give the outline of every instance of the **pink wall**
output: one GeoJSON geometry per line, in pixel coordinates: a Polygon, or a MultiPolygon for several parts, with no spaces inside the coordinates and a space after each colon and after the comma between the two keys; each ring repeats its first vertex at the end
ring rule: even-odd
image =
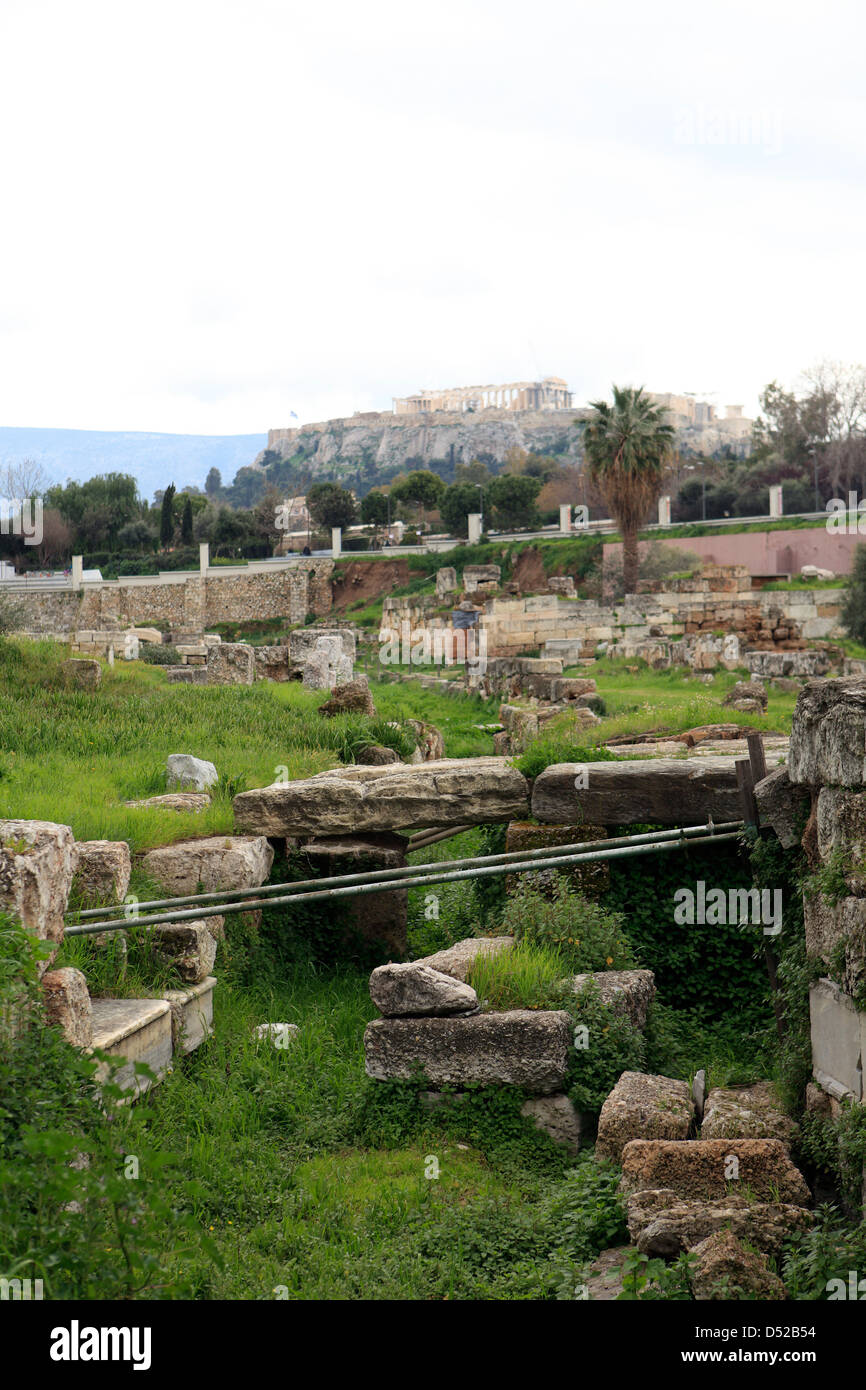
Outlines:
{"type": "MultiPolygon", "coordinates": [[[[671,547],[698,555],[707,564],[730,565],[747,565],[751,575],[798,574],[803,565],[812,564],[841,575],[851,571],[856,545],[866,543],[866,535],[830,533],[823,526],[807,529],[732,533],[723,529],[717,534],[696,538],[665,538],[663,531],[657,532],[658,540],[671,547]]],[[[607,543],[604,547],[604,563],[621,555],[622,543],[607,543]]]]}

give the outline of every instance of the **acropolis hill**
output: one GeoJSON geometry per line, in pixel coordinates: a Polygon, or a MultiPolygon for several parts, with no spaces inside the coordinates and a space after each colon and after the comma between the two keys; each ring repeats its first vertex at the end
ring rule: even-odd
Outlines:
{"type": "MultiPolygon", "coordinates": [[[[563,378],[547,377],[542,380],[424,390],[394,400],[391,412],[357,412],[351,416],[292,428],[276,428],[268,431],[268,449],[284,458],[301,460],[314,476],[338,477],[343,473],[362,475],[368,486],[406,467],[431,467],[448,479],[457,465],[477,459],[495,466],[503,464],[510,449],[558,456],[563,465],[581,458],[580,431],[573,426],[590,415],[589,410],[574,407],[572,394],[563,378]]],[[[721,449],[742,456],[748,453],[751,422],[742,417],[738,407],[728,407],[728,418],[717,420],[708,405],[701,416],[682,412],[679,397],[658,396],[657,401],[668,409],[677,428],[678,446],[683,454],[712,454],[721,449]]],[[[263,453],[254,462],[263,463],[263,453]]]]}

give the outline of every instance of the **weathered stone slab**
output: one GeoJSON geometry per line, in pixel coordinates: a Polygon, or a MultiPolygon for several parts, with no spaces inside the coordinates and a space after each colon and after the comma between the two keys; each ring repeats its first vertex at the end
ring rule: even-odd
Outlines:
{"type": "Polygon", "coordinates": [[[91,1001],[85,977],[81,971],[72,967],[65,967],[47,972],[42,976],[42,988],[47,1023],[61,1027],[67,1041],[74,1046],[87,1047],[91,1045],[93,1030],[91,1001]]]}
{"type": "Polygon", "coordinates": [[[602,1106],[599,1118],[596,1152],[619,1163],[624,1146],[636,1138],[687,1140],[694,1118],[694,1109],[688,1083],[666,1077],[633,1072],[624,1072],[602,1106]]]}
{"type": "Polygon", "coordinates": [[[669,1189],[684,1199],[714,1199],[728,1196],[729,1184],[738,1182],[755,1197],[800,1205],[811,1202],[809,1189],[802,1175],[792,1162],[784,1145],[777,1139],[724,1139],[683,1141],[635,1139],[625,1145],[622,1152],[622,1189],[628,1193],[648,1189],[669,1189]]]}
{"type": "Polygon", "coordinates": [[[121,902],[127,893],[131,871],[131,856],[129,846],[125,841],[117,842],[100,840],[77,843],[78,864],[73,885],[80,900],[96,905],[107,905],[121,902]]]}
{"type": "Polygon", "coordinates": [[[597,988],[602,1002],[618,1014],[627,1018],[635,1028],[642,1030],[646,1025],[649,1008],[655,996],[656,991],[654,972],[647,970],[611,971],[580,973],[572,978],[572,988],[577,995],[591,983],[597,988]]]}
{"type": "Polygon", "coordinates": [[[47,822],[21,820],[0,820],[0,909],[18,917],[26,928],[39,938],[54,943],[55,948],[50,956],[39,963],[38,972],[41,976],[49,967],[63,938],[65,909],[77,864],[77,848],[70,827],[47,822]]]}
{"type": "Polygon", "coordinates": [[[213,1030],[213,998],[216,981],[215,977],[210,976],[184,990],[168,990],[163,996],[170,1005],[172,1041],[174,1052],[187,1054],[195,1050],[213,1030]]]}
{"type": "Polygon", "coordinates": [[[208,648],[207,666],[208,682],[212,684],[231,684],[251,685],[255,678],[255,660],[253,646],[243,643],[222,643],[208,648]]]}
{"type": "MultiPolygon", "coordinates": [[[[530,822],[510,822],[507,828],[505,848],[507,853],[559,847],[563,845],[579,842],[593,842],[605,839],[607,834],[605,827],[588,825],[577,828],[573,825],[540,825],[530,822]]],[[[597,897],[609,888],[610,872],[607,862],[570,865],[562,869],[529,870],[506,875],[506,892],[513,892],[522,882],[528,886],[542,888],[553,883],[561,872],[586,896],[597,897]]]]}
{"type": "Polygon", "coordinates": [[[141,809],[152,808],[170,810],[180,813],[187,813],[196,814],[208,809],[212,803],[209,795],[205,793],[181,792],[174,792],[137,800],[125,802],[126,807],[141,809]]]}
{"type": "Polygon", "coordinates": [[[99,661],[91,659],[71,658],[61,663],[61,670],[65,679],[73,686],[78,689],[91,690],[98,688],[101,682],[102,672],[99,661]]]}
{"type": "Polygon", "coordinates": [[[218,780],[217,770],[213,763],[188,754],[172,754],[167,757],[166,772],[166,782],[167,790],[183,789],[195,792],[206,792],[208,788],[217,784],[218,780]]]}
{"type": "MultiPolygon", "coordinates": [[[[171,1005],[164,999],[99,999],[92,1000],[93,1022],[93,1048],[106,1052],[111,1057],[126,1058],[126,1063],[117,1074],[114,1082],[132,1098],[147,1090],[152,1083],[149,1078],[136,1076],[133,1063],[140,1062],[149,1066],[159,1079],[170,1066],[172,1057],[171,1005]]],[[[97,1081],[107,1080],[108,1066],[102,1063],[97,1070],[97,1081]]]]}
{"type": "Polygon", "coordinates": [[[562,1011],[515,1011],[449,1018],[379,1019],[368,1024],[364,1037],[367,1074],[376,1079],[410,1079],[421,1071],[433,1085],[476,1083],[516,1085],[536,1094],[551,1094],[561,1090],[566,1074],[571,1031],[569,1015],[562,1011]]]}
{"type": "Polygon", "coordinates": [[[274,645],[258,645],[254,647],[255,676],[257,680],[266,679],[284,683],[289,680],[290,673],[289,652],[288,646],[274,645]]]}
{"type": "Polygon", "coordinates": [[[794,713],[788,764],[792,783],[819,786],[859,787],[866,784],[866,679],[859,676],[810,681],[800,693],[794,713]]]}
{"type": "Polygon", "coordinates": [[[388,964],[375,968],[370,978],[370,997],[384,1017],[391,1018],[410,1016],[434,1016],[438,1017],[475,1012],[479,1008],[475,989],[418,961],[399,964],[388,964]]]}
{"type": "Polygon", "coordinates": [[[235,823],[239,829],[269,836],[319,835],[328,836],[507,821],[528,813],[528,785],[523,775],[506,760],[490,757],[379,767],[354,766],[327,771],[310,778],[241,793],[234,800],[235,823]]]}
{"type": "Polygon", "coordinates": [[[554,1095],[533,1097],[526,1100],[521,1108],[521,1115],[533,1119],[537,1128],[562,1145],[572,1154],[576,1154],[580,1149],[581,1126],[580,1116],[569,1097],[563,1093],[554,1095]]]}
{"type": "Polygon", "coordinates": [[[853,1098],[859,1103],[864,1097],[862,1060],[866,1041],[866,1015],[858,1011],[853,1001],[830,979],[821,979],[810,986],[810,1015],[813,1075],[818,1084],[835,1099],[853,1098]]]}
{"type": "Polygon", "coordinates": [[[754,786],[755,795],[761,823],[770,825],[783,848],[791,848],[799,843],[810,810],[810,798],[807,790],[790,782],[787,766],[783,765],[775,769],[754,786]]]}
{"type": "Polygon", "coordinates": [[[849,978],[843,984],[847,993],[855,993],[866,963],[866,897],[848,897],[832,902],[818,894],[811,896],[804,894],[804,922],[807,954],[831,965],[841,943],[845,944],[846,972],[849,978]]]}
{"type": "Polygon", "coordinates": [[[717,1231],[694,1246],[695,1263],[690,1273],[690,1280],[695,1301],[728,1300],[739,1296],[762,1301],[780,1301],[786,1299],[787,1294],[782,1280],[769,1269],[765,1255],[755,1253],[747,1247],[729,1229],[717,1231]]]}
{"type": "Polygon", "coordinates": [[[799,1128],[791,1117],[785,1113],[775,1089],[770,1082],[761,1082],[751,1086],[738,1088],[712,1088],[707,1097],[701,1129],[701,1139],[732,1138],[778,1138],[789,1150],[799,1128]]]}
{"type": "Polygon", "coordinates": [[[650,759],[629,762],[567,763],[549,765],[534,781],[532,796],[532,815],[542,822],[612,825],[646,822],[668,825],[701,824],[711,815],[717,824],[742,818],[733,759],[722,757],[696,759],[650,759]]]}
{"type": "Polygon", "coordinates": [[[169,896],[185,896],[197,892],[199,883],[203,892],[252,888],[261,886],[267,878],[273,862],[274,852],[264,836],[218,836],[197,840],[181,841],[149,851],[142,858],[142,866],[148,875],[157,881],[169,896]]]}
{"type": "Polygon", "coordinates": [[[171,964],[183,980],[191,984],[200,983],[210,975],[216,957],[217,941],[204,921],[191,921],[169,925],[156,926],[149,929],[151,943],[156,955],[171,964]]]}
{"type": "Polygon", "coordinates": [[[817,798],[816,816],[817,846],[821,860],[827,864],[832,857],[839,858],[851,893],[866,896],[866,792],[832,787],[822,787],[817,798]]]}
{"type": "Polygon", "coordinates": [[[473,963],[480,957],[489,956],[511,949],[514,944],[514,938],[510,936],[467,938],[448,948],[423,958],[420,963],[460,981],[466,982],[473,963]]]}
{"type": "MultiPolygon", "coordinates": [[[[301,849],[314,872],[328,878],[351,874],[406,867],[406,839],[394,834],[377,835],[328,837],[309,841],[301,849]]],[[[397,888],[389,891],[363,894],[344,899],[344,904],[352,929],[367,946],[376,947],[379,960],[405,956],[407,947],[408,889],[397,888]]]]}
{"type": "Polygon", "coordinates": [[[715,1232],[728,1230],[768,1254],[777,1254],[788,1236],[812,1226],[812,1213],[799,1205],[781,1203],[753,1201],[734,1195],[707,1201],[680,1200],[672,1190],[642,1190],[627,1199],[627,1219],[629,1232],[640,1253],[653,1257],[672,1259],[684,1251],[692,1249],[715,1232]]]}

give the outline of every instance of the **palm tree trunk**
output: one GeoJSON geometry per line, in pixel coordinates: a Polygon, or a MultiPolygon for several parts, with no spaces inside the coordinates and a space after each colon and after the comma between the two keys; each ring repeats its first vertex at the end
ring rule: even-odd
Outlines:
{"type": "Polygon", "coordinates": [[[623,532],[623,573],[625,594],[631,594],[636,593],[637,587],[639,564],[638,537],[636,529],[623,532]]]}

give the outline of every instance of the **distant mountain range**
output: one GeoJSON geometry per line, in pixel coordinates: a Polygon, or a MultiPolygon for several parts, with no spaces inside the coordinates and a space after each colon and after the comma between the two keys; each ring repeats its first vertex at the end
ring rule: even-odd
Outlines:
{"type": "Polygon", "coordinates": [[[220,469],[223,484],[230,484],[239,468],[249,465],[267,444],[267,433],[223,436],[188,435],[129,431],[125,432],[7,427],[0,426],[0,465],[28,458],[38,459],[56,483],[64,483],[69,479],[83,481],[95,475],[110,472],[130,474],[137,478],[141,497],[151,501],[154,492],[174,482],[178,489],[191,484],[203,489],[209,468],[220,469]]]}

